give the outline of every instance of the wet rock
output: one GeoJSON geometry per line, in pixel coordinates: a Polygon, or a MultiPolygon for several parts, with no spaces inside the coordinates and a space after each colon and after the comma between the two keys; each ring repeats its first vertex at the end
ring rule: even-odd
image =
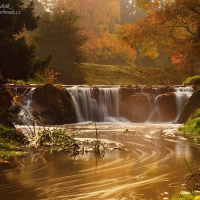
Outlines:
{"type": "Polygon", "coordinates": [[[56,87],[50,84],[46,84],[46,85],[39,86],[35,91],[34,103],[32,105],[34,110],[33,114],[36,118],[40,117],[44,125],[51,124],[56,124],[75,123],[76,121],[75,112],[73,102],[69,93],[63,89],[59,87],[56,87]]]}
{"type": "Polygon", "coordinates": [[[200,90],[196,90],[188,100],[184,106],[179,117],[177,121],[177,123],[181,123],[181,124],[186,122],[195,111],[199,108],[200,108],[200,90]]]}
{"type": "Polygon", "coordinates": [[[192,81],[193,81],[192,84],[195,85],[200,85],[200,78],[199,77],[197,78],[193,78],[192,81]]]}
{"type": "Polygon", "coordinates": [[[175,119],[177,115],[177,114],[176,97],[174,93],[170,92],[169,93],[163,94],[158,96],[157,103],[160,113],[161,119],[161,121],[171,121],[175,119]]]}
{"type": "Polygon", "coordinates": [[[126,117],[128,119],[133,122],[145,122],[150,114],[152,97],[149,95],[145,93],[137,93],[139,94],[130,95],[129,98],[126,99],[122,102],[121,109],[122,116],[126,117]]]}

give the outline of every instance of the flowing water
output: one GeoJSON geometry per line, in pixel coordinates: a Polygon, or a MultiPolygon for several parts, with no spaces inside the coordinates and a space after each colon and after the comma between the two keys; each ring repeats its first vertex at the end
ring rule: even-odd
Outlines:
{"type": "MultiPolygon", "coordinates": [[[[182,109],[188,98],[192,95],[193,89],[189,87],[176,87],[173,91],[176,100],[175,104],[176,116],[169,123],[152,124],[152,119],[156,120],[160,123],[163,114],[157,101],[162,93],[160,88],[152,88],[150,93],[145,92],[145,89],[141,88],[138,93],[137,88],[131,88],[131,94],[126,91],[122,90],[117,85],[111,88],[101,87],[97,88],[87,87],[78,87],[74,86],[65,88],[71,95],[75,107],[76,117],[79,124],[67,125],[63,125],[62,128],[66,128],[70,135],[80,129],[77,140],[83,142],[84,148],[78,153],[61,150],[57,151],[50,151],[44,147],[32,148],[29,145],[30,151],[29,156],[18,157],[14,157],[7,163],[0,163],[0,195],[1,199],[12,200],[28,200],[45,199],[52,200],[56,199],[85,200],[135,200],[150,199],[155,200],[168,199],[175,193],[189,190],[185,187],[184,183],[191,175],[185,160],[188,162],[193,172],[199,170],[200,160],[200,153],[198,143],[179,136],[177,129],[180,125],[170,123],[176,121],[182,109]],[[106,151],[96,151],[91,150],[96,139],[96,134],[94,124],[86,125],[86,121],[97,121],[98,137],[105,145],[106,151]],[[138,120],[137,117],[147,123],[131,123],[130,121],[138,120]]],[[[31,114],[31,102],[34,89],[32,89],[24,107],[31,114]]],[[[193,178],[186,186],[191,190],[199,186],[194,184],[193,178]]],[[[17,126],[23,130],[24,126],[17,126]]]]}
{"type": "MultiPolygon", "coordinates": [[[[152,91],[144,92],[142,87],[138,88],[133,88],[129,89],[128,93],[118,86],[106,87],[107,86],[99,87],[90,87],[86,86],[82,87],[75,86],[71,87],[67,87],[66,89],[70,94],[72,98],[74,104],[77,122],[94,121],[103,122],[129,122],[127,121],[136,122],[155,122],[155,114],[158,122],[166,122],[165,120],[163,121],[161,115],[163,115],[157,102],[160,96],[165,93],[161,93],[161,88],[151,88],[152,91]],[[142,116],[144,117],[143,121],[138,120],[142,116]],[[123,92],[127,93],[124,97],[123,92]],[[127,117],[129,112],[131,116],[127,117]],[[147,115],[145,119],[144,115],[147,115]]],[[[173,87],[173,93],[175,94],[176,102],[176,117],[171,119],[167,122],[176,122],[180,113],[188,98],[192,95],[193,91],[194,91],[192,87],[173,87]]],[[[169,110],[173,110],[174,108],[169,106],[169,110]]]]}
{"type": "MultiPolygon", "coordinates": [[[[161,199],[168,199],[174,193],[188,190],[182,185],[189,177],[190,172],[184,160],[185,158],[194,172],[199,169],[200,161],[200,156],[199,145],[193,141],[188,140],[178,135],[177,130],[178,124],[135,124],[131,123],[121,124],[105,124],[98,123],[97,126],[99,139],[109,148],[103,153],[98,155],[91,151],[85,151],[80,154],[75,155],[62,151],[54,152],[54,153],[40,149],[31,151],[30,155],[22,158],[13,158],[10,168],[4,167],[3,162],[0,166],[1,170],[0,179],[0,195],[1,199],[12,200],[26,200],[47,199],[52,200],[56,199],[71,200],[135,200],[150,199],[154,200],[161,199]]],[[[94,125],[73,124],[64,126],[70,133],[83,129],[79,134],[78,140],[83,140],[87,141],[88,149],[95,139],[95,129],[94,125]]]]}

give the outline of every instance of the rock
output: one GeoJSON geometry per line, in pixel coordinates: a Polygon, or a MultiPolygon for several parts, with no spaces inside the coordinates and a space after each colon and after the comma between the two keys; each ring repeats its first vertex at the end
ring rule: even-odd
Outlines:
{"type": "Polygon", "coordinates": [[[175,119],[177,115],[177,111],[176,98],[175,94],[173,92],[169,92],[165,94],[163,94],[158,96],[157,103],[157,105],[159,109],[161,116],[161,121],[171,121],[175,119]]]}
{"type": "Polygon", "coordinates": [[[13,95],[10,89],[4,88],[6,87],[1,87],[0,90],[0,124],[2,124],[6,126],[14,128],[13,127],[11,116],[9,112],[9,108],[10,109],[12,105],[12,101],[13,95]]]}
{"type": "Polygon", "coordinates": [[[179,124],[185,123],[196,110],[196,109],[200,108],[200,90],[196,90],[188,100],[184,106],[179,117],[177,121],[177,123],[181,123],[179,124]]]}
{"type": "Polygon", "coordinates": [[[121,108],[122,116],[126,117],[128,119],[133,122],[145,122],[147,119],[150,113],[152,97],[149,95],[145,93],[136,93],[138,94],[131,95],[122,102],[121,108]]]}
{"type": "Polygon", "coordinates": [[[200,85],[200,76],[198,75],[197,75],[193,77],[190,77],[187,79],[186,80],[183,84],[186,85],[200,85]]]}
{"type": "Polygon", "coordinates": [[[40,117],[43,124],[43,125],[58,124],[75,123],[76,121],[75,112],[73,102],[69,93],[65,90],[59,87],[56,87],[51,84],[47,84],[45,85],[39,86],[35,91],[34,103],[32,103],[33,110],[34,110],[33,114],[36,118],[40,117]]]}

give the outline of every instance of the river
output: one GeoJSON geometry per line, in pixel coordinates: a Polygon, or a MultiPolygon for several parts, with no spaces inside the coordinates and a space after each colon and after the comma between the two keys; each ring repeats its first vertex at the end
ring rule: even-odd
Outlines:
{"type": "MultiPolygon", "coordinates": [[[[62,151],[54,153],[40,149],[31,151],[30,155],[19,159],[13,158],[12,165],[10,168],[4,168],[0,165],[1,170],[0,179],[0,195],[1,199],[12,200],[28,200],[44,199],[53,200],[55,199],[78,200],[82,199],[87,200],[93,199],[98,200],[146,200],[169,199],[175,193],[187,190],[183,183],[190,177],[190,172],[185,161],[185,158],[193,171],[194,172],[198,170],[200,165],[199,146],[195,141],[190,140],[178,135],[177,128],[181,125],[175,124],[138,124],[128,123],[124,124],[98,123],[97,126],[99,139],[108,147],[108,150],[98,155],[92,151],[88,151],[75,155],[62,151]]],[[[71,133],[81,129],[77,139],[87,141],[89,146],[95,139],[95,129],[94,125],[75,124],[63,126],[71,133]]]]}

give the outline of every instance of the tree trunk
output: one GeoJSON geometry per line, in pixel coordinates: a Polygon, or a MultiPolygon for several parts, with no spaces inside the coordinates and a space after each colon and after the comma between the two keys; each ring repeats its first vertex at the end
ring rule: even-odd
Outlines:
{"type": "Polygon", "coordinates": [[[200,24],[197,28],[195,35],[195,39],[199,39],[200,37],[200,24]]]}

